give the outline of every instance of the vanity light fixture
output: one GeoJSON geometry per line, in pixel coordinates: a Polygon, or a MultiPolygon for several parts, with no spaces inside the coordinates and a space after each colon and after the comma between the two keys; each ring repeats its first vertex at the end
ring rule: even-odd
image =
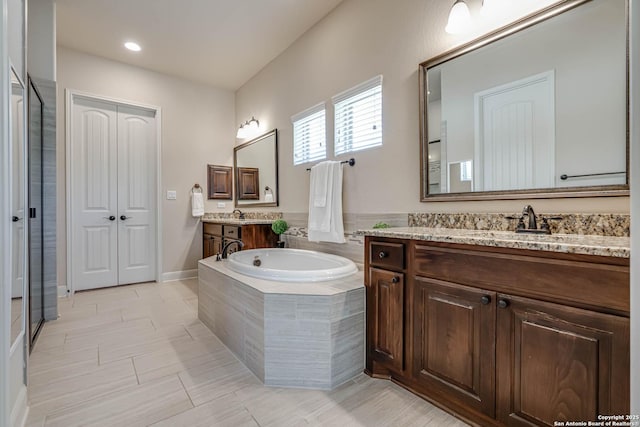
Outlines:
{"type": "Polygon", "coordinates": [[[470,29],[471,23],[471,16],[467,5],[464,0],[456,0],[450,11],[447,24],[445,28],[445,31],[450,34],[460,34],[470,29]]]}
{"type": "Polygon", "coordinates": [[[134,42],[130,41],[125,43],[124,44],[124,45],[127,49],[132,51],[137,52],[141,51],[141,49],[140,45],[134,42]]]}
{"type": "Polygon", "coordinates": [[[257,135],[259,131],[259,122],[253,115],[251,119],[245,122],[246,123],[241,124],[237,131],[236,138],[241,139],[246,139],[257,135]]]}
{"type": "Polygon", "coordinates": [[[497,0],[483,0],[482,5],[480,12],[480,16],[486,17],[490,16],[496,12],[499,1],[497,0]]]}
{"type": "Polygon", "coordinates": [[[249,131],[254,134],[258,132],[259,130],[259,122],[253,115],[252,118],[248,123],[249,123],[249,131]]]}

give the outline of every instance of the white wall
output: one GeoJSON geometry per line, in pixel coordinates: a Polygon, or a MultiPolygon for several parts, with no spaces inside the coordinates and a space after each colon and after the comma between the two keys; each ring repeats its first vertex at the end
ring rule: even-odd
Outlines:
{"type": "Polygon", "coordinates": [[[29,0],[28,5],[28,42],[27,61],[29,74],[33,77],[54,81],[56,80],[56,9],[54,0],[29,0]]]}
{"type": "MultiPolygon", "coordinates": [[[[334,95],[378,74],[383,74],[383,147],[354,153],[357,165],[344,171],[344,212],[359,213],[424,211],[441,212],[518,212],[525,203],[532,203],[538,212],[607,212],[624,213],[629,211],[629,198],[585,199],[557,199],[526,201],[453,202],[420,203],[418,64],[486,31],[490,25],[462,37],[450,36],[443,31],[451,3],[434,0],[404,0],[401,5],[387,0],[346,0],[236,92],[236,117],[257,117],[264,131],[276,127],[280,132],[280,209],[289,212],[306,212],[308,205],[308,165],[292,166],[292,133],[291,116],[319,102],[328,101],[334,95]]],[[[543,6],[545,2],[518,1],[527,8],[522,14],[543,6]]],[[[480,2],[471,1],[472,13],[476,16],[480,2]]],[[[333,158],[333,139],[328,141],[329,158],[333,158]]],[[[333,128],[329,119],[327,133],[332,136],[333,128]]],[[[327,116],[331,117],[334,111],[328,105],[327,116]]]]}
{"type": "MultiPolygon", "coordinates": [[[[631,414],[640,414],[640,81],[632,80],[631,90],[632,109],[631,128],[631,206],[632,222],[631,227],[632,231],[631,254],[631,382],[631,414]]],[[[631,75],[636,77],[640,75],[640,0],[631,0],[631,23],[631,63],[632,71],[631,75]]]]}
{"type": "MultiPolygon", "coordinates": [[[[234,96],[232,92],[186,81],[181,79],[86,54],[59,46],[57,51],[58,113],[57,129],[58,139],[58,200],[64,200],[66,193],[65,142],[65,89],[72,89],[92,94],[158,106],[162,108],[162,239],[164,243],[164,251],[162,257],[162,271],[166,273],[196,269],[198,260],[202,253],[202,227],[198,220],[191,217],[190,200],[190,190],[196,182],[206,188],[207,164],[232,165],[235,136],[234,96]],[[166,190],[177,190],[177,201],[166,200],[166,190]]],[[[65,203],[58,203],[58,260],[59,284],[66,284],[66,220],[65,203]]],[[[216,210],[215,201],[206,201],[205,211],[216,210]]],[[[233,210],[232,204],[227,202],[227,210],[233,210]]]]}

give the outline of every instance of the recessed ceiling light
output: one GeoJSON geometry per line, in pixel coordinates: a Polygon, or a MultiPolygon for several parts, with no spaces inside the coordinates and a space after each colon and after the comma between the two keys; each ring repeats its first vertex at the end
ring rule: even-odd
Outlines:
{"type": "Polygon", "coordinates": [[[141,46],[134,42],[127,42],[123,45],[129,50],[137,52],[141,50],[141,46]]]}

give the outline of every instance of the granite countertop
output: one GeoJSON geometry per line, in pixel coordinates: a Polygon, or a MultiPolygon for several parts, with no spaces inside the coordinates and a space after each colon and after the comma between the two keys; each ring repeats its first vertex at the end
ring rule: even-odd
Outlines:
{"type": "Polygon", "coordinates": [[[218,218],[214,219],[202,219],[202,223],[212,223],[228,225],[242,225],[265,224],[271,224],[276,220],[272,219],[266,219],[250,218],[246,219],[228,218],[218,218]]]}
{"type": "Polygon", "coordinates": [[[520,234],[510,231],[491,231],[456,229],[417,227],[398,227],[383,229],[360,230],[356,233],[368,236],[372,236],[421,240],[439,242],[477,245],[568,253],[629,258],[630,254],[630,237],[618,237],[587,235],[569,234],[538,235],[528,234],[520,234]]]}

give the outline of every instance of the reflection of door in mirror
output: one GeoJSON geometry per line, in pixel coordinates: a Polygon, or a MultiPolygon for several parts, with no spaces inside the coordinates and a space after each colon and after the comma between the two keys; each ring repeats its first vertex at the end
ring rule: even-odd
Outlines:
{"type": "Polygon", "coordinates": [[[260,200],[259,183],[259,168],[238,167],[238,200],[260,200]]]}
{"type": "Polygon", "coordinates": [[[25,159],[24,110],[25,106],[24,87],[16,75],[12,73],[11,90],[11,105],[10,114],[12,147],[11,152],[11,188],[12,194],[11,201],[12,223],[13,227],[11,239],[11,277],[12,281],[11,298],[11,339],[12,343],[23,330],[23,304],[25,253],[24,252],[26,236],[25,217],[25,170],[24,165],[25,159]]]}
{"type": "Polygon", "coordinates": [[[483,191],[550,188],[554,186],[555,159],[555,97],[554,71],[547,72],[508,83],[479,92],[474,95],[475,117],[475,144],[474,151],[477,165],[476,186],[475,190],[483,191]]]}
{"type": "Polygon", "coordinates": [[[29,79],[28,86],[28,117],[29,179],[29,301],[30,338],[32,345],[44,320],[44,299],[43,254],[44,246],[43,231],[43,102],[33,81],[29,79]]]}

